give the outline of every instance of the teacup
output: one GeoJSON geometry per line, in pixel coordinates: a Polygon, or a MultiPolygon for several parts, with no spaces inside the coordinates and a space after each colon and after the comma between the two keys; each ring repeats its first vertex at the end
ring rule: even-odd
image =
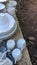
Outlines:
{"type": "Polygon", "coordinates": [[[19,39],[17,42],[17,48],[18,48],[22,51],[24,51],[22,50],[26,48],[26,41],[22,38],[23,39],[19,39]]]}
{"type": "Polygon", "coordinates": [[[7,41],[7,48],[10,50],[14,48],[15,46],[15,41],[11,39],[7,41]]]}
{"type": "Polygon", "coordinates": [[[22,56],[22,54],[21,50],[20,50],[17,48],[12,51],[12,55],[15,61],[15,65],[16,63],[16,62],[21,60],[22,56]]]}

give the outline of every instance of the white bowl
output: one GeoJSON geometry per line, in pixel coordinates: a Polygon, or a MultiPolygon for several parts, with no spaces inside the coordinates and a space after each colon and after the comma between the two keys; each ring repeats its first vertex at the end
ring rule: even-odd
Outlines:
{"type": "Polygon", "coordinates": [[[0,3],[7,2],[7,0],[0,0],[0,3]]]}
{"type": "Polygon", "coordinates": [[[10,14],[6,13],[0,13],[0,39],[5,38],[6,38],[12,34],[12,36],[15,31],[17,26],[15,25],[17,25],[15,20],[10,14]]]}
{"type": "Polygon", "coordinates": [[[5,9],[5,5],[1,3],[0,4],[0,10],[1,10],[5,9]]]}
{"type": "Polygon", "coordinates": [[[9,49],[13,49],[15,46],[15,41],[11,39],[7,41],[7,48],[9,49]]]}
{"type": "Polygon", "coordinates": [[[15,65],[17,61],[21,60],[22,56],[22,54],[21,50],[20,50],[17,48],[12,51],[12,55],[15,60],[15,65]]]}
{"type": "Polygon", "coordinates": [[[24,51],[22,50],[26,48],[26,41],[22,38],[23,39],[19,39],[17,42],[17,48],[18,48],[22,51],[24,51]]]}

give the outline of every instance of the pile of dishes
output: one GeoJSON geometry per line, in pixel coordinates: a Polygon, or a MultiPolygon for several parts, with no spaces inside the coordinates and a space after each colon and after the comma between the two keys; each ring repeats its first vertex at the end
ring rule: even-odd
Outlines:
{"type": "Polygon", "coordinates": [[[2,5],[3,2],[7,2],[7,0],[0,0],[0,40],[3,39],[3,40],[8,38],[15,33],[16,29],[17,29],[17,25],[16,21],[12,15],[9,14],[11,13],[3,12],[3,10],[7,8],[6,7],[3,3],[2,5]]]}
{"type": "Polygon", "coordinates": [[[4,65],[7,63],[5,62],[9,63],[6,65],[11,65],[15,64],[22,59],[22,52],[25,48],[26,50],[26,41],[22,38],[23,39],[19,39],[19,40],[15,42],[13,39],[9,39],[7,42],[1,41],[0,42],[1,42],[0,45],[1,43],[0,48],[0,63],[1,61],[0,65],[2,63],[4,62],[4,65]],[[1,60],[6,60],[6,62],[5,61],[1,62],[3,61],[1,60]],[[7,61],[7,60],[8,60],[9,61],[7,61]]]}
{"type": "Polygon", "coordinates": [[[20,61],[22,58],[22,52],[26,47],[26,42],[23,38],[18,40],[18,41],[15,42],[13,39],[10,39],[6,42],[1,40],[4,40],[10,37],[16,32],[17,26],[16,20],[14,18],[15,13],[16,9],[17,2],[15,1],[10,1],[6,7],[5,4],[2,4],[8,1],[6,0],[0,0],[0,65],[11,65],[16,64],[16,62],[20,61]],[[4,11],[5,11],[5,12],[4,13],[4,11]]]}

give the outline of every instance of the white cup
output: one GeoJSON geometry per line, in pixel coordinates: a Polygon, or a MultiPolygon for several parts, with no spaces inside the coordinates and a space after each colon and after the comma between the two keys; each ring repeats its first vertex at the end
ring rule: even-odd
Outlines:
{"type": "Polygon", "coordinates": [[[12,49],[15,47],[15,41],[11,39],[7,41],[7,48],[11,50],[12,49]]]}
{"type": "Polygon", "coordinates": [[[12,55],[15,60],[15,65],[17,61],[21,60],[22,56],[22,54],[21,50],[20,50],[17,48],[12,51],[12,55]]]}
{"type": "Polygon", "coordinates": [[[22,51],[24,51],[22,50],[26,48],[26,41],[22,38],[23,39],[19,39],[17,42],[17,48],[18,48],[22,51]]]}

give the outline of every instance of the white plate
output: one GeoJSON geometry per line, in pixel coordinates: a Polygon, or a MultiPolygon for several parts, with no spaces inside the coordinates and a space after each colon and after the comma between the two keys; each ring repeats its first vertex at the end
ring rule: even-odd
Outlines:
{"type": "MultiPolygon", "coordinates": [[[[8,33],[13,30],[16,22],[15,20],[10,14],[6,13],[5,13],[8,19],[8,22],[7,20],[4,26],[3,23],[0,27],[0,38],[1,36],[2,35],[8,33]],[[7,23],[7,24],[6,25],[6,23],[7,23]]],[[[0,22],[1,22],[1,21],[0,20],[0,22]]]]}
{"type": "Polygon", "coordinates": [[[0,37],[0,40],[4,40],[9,38],[15,34],[17,28],[17,24],[16,23],[14,30],[11,32],[7,34],[0,37]]]}
{"type": "Polygon", "coordinates": [[[3,2],[1,3],[8,1],[6,0],[0,0],[0,2],[3,2]]]}
{"type": "Polygon", "coordinates": [[[1,3],[0,4],[0,10],[1,10],[5,9],[5,5],[1,3]]]}

